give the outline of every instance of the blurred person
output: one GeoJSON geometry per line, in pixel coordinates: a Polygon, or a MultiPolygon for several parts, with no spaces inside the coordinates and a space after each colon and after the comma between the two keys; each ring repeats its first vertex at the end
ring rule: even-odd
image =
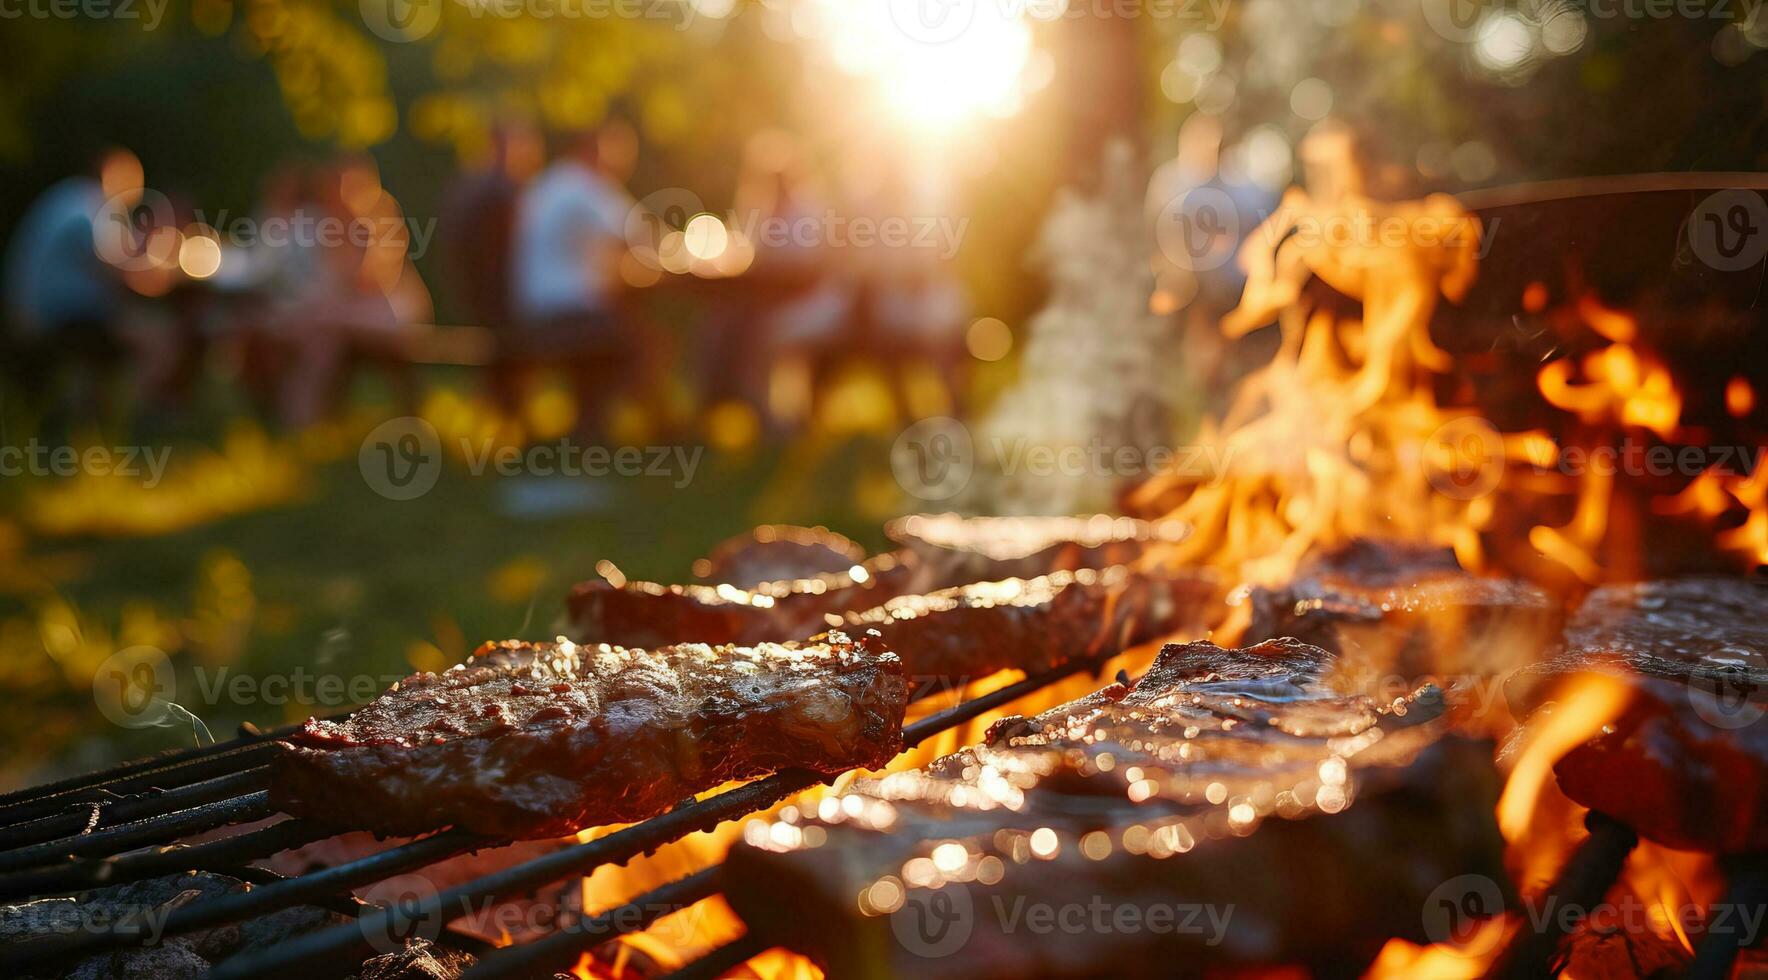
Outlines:
{"type": "Polygon", "coordinates": [[[234,249],[223,266],[224,286],[241,298],[243,307],[229,333],[228,349],[243,387],[264,418],[273,419],[281,415],[281,376],[293,348],[281,327],[297,314],[310,291],[309,281],[318,274],[317,243],[291,232],[310,216],[318,214],[317,177],[310,163],[290,162],[277,165],[263,178],[252,218],[260,233],[245,247],[234,249]],[[270,233],[290,229],[290,234],[270,233]]]}
{"type": "Polygon", "coordinates": [[[99,255],[100,233],[121,234],[125,229],[107,227],[112,221],[127,224],[143,193],[143,172],[139,160],[127,149],[115,148],[101,153],[91,175],[71,176],[49,187],[34,201],[19,222],[6,254],[5,280],[10,331],[7,360],[31,410],[66,414],[73,419],[99,420],[107,413],[109,398],[126,351],[116,329],[124,293],[118,270],[99,255]],[[73,371],[66,409],[53,405],[62,368],[73,371]]]}
{"type": "Polygon", "coordinates": [[[738,225],[752,238],[756,254],[747,276],[762,295],[754,322],[728,331],[726,344],[715,344],[717,371],[733,374],[752,399],[761,403],[773,425],[800,420],[809,413],[814,394],[825,389],[842,357],[849,352],[855,299],[852,279],[833,258],[823,232],[829,208],[792,137],[778,130],[759,133],[747,143],[735,201],[738,225]]]}
{"type": "Polygon", "coordinates": [[[266,320],[281,365],[277,388],[277,411],[284,425],[311,425],[339,405],[356,368],[367,363],[383,369],[401,406],[412,411],[416,398],[409,346],[432,314],[429,294],[410,259],[410,229],[396,200],[381,184],[374,164],[367,157],[351,157],[314,171],[290,219],[288,240],[281,245],[279,281],[284,289],[266,320]]]}
{"type": "Polygon", "coordinates": [[[490,158],[482,168],[462,173],[455,179],[447,196],[443,223],[451,281],[467,316],[493,334],[493,356],[488,372],[488,386],[495,403],[507,417],[520,417],[520,364],[509,333],[514,328],[512,268],[518,205],[521,190],[539,168],[544,155],[538,132],[524,122],[508,121],[495,125],[490,137],[490,158]]]}
{"type": "Polygon", "coordinates": [[[568,137],[560,157],[527,186],[518,202],[512,275],[514,312],[520,324],[510,332],[512,371],[548,363],[564,365],[575,389],[578,432],[587,442],[601,439],[614,398],[631,385],[644,353],[642,341],[617,316],[617,266],[626,248],[625,224],[635,204],[623,186],[636,157],[636,140],[629,126],[612,124],[568,137]]]}

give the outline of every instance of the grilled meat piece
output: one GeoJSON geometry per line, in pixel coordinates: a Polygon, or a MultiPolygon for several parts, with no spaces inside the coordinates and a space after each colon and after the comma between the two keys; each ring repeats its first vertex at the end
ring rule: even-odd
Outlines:
{"type": "Polygon", "coordinates": [[[1196,636],[1204,631],[1218,591],[1215,578],[1201,574],[1150,577],[1119,568],[1056,573],[1033,579],[978,583],[922,595],[898,597],[874,609],[842,616],[839,627],[851,633],[878,632],[887,648],[900,655],[911,678],[976,679],[1006,668],[1038,673],[1078,659],[1107,658],[1133,645],[1176,633],[1196,636]]]}
{"type": "Polygon", "coordinates": [[[1561,603],[1538,588],[1516,580],[1477,577],[1463,570],[1450,550],[1387,541],[1359,540],[1303,563],[1288,586],[1252,590],[1252,619],[1244,640],[1249,643],[1282,636],[1292,636],[1340,655],[1339,672],[1371,678],[1401,678],[1413,682],[1423,677],[1495,678],[1536,659],[1557,640],[1564,616],[1561,603]]]}
{"type": "Polygon", "coordinates": [[[874,558],[854,571],[795,580],[764,583],[750,590],[728,585],[667,585],[645,582],[586,581],[575,586],[566,601],[574,638],[583,643],[602,643],[648,649],[676,643],[747,644],[803,639],[826,628],[825,617],[847,611],[870,608],[896,596],[913,593],[920,581],[913,567],[889,555],[874,558]]]}
{"type": "Polygon", "coordinates": [[[578,640],[610,635],[632,641],[673,636],[679,641],[745,644],[801,639],[834,626],[855,633],[876,629],[915,678],[974,678],[1012,667],[1037,672],[1077,658],[1110,656],[1130,645],[1181,631],[1202,632],[1214,610],[1218,586],[1213,576],[1201,573],[1149,576],[1121,568],[1056,573],[1034,579],[975,583],[925,594],[897,596],[864,611],[828,610],[830,597],[797,592],[771,601],[762,594],[689,586],[628,585],[624,590],[580,585],[572,600],[593,600],[599,628],[582,628],[578,640]]]}
{"type": "Polygon", "coordinates": [[[1517,717],[1526,717],[1558,697],[1574,696],[1578,675],[1599,674],[1623,679],[1632,689],[1629,703],[1598,737],[1569,752],[1554,767],[1560,789],[1572,800],[1620,820],[1644,836],[1673,848],[1726,852],[1758,852],[1768,849],[1768,616],[1768,586],[1742,578],[1694,577],[1598,588],[1587,597],[1566,628],[1564,653],[1518,672],[1506,681],[1506,694],[1517,717]]]}
{"type": "Polygon", "coordinates": [[[696,577],[709,583],[730,585],[739,588],[753,588],[763,583],[810,578],[818,575],[843,573],[866,560],[864,550],[856,543],[823,527],[808,528],[789,525],[763,525],[749,532],[726,540],[713,549],[708,556],[693,563],[696,577]]]}
{"type": "Polygon", "coordinates": [[[1065,977],[1198,975],[1239,967],[1296,963],[1324,970],[1361,970],[1391,936],[1426,941],[1427,895],[1463,873],[1487,876],[1503,900],[1502,844],[1492,817],[1498,788],[1487,744],[1443,737],[1442,705],[1433,687],[1392,705],[1334,692],[1321,681],[1331,655],[1287,639],[1238,651],[1202,643],[1168,646],[1134,687],[1116,685],[1035,716],[1003,719],[976,745],[917,770],[864,779],[819,803],[811,817],[784,812],[780,823],[752,822],[725,864],[725,895],[754,934],[821,959],[835,976],[1065,977]]]}
{"type": "Polygon", "coordinates": [[[764,582],[743,589],[729,582],[716,585],[667,585],[644,582],[587,581],[574,587],[568,599],[568,613],[576,640],[646,648],[681,642],[729,643],[782,642],[815,634],[828,617],[870,609],[896,597],[928,593],[972,583],[1044,576],[1052,572],[1105,568],[1135,560],[1153,543],[1181,538],[1186,528],[1176,522],[1150,522],[1119,518],[962,518],[945,516],[905,518],[890,525],[889,532],[910,545],[904,551],[884,555],[832,572],[764,582]]]}
{"type": "Polygon", "coordinates": [[[911,515],[886,524],[886,535],[909,550],[926,567],[939,570],[938,576],[951,584],[1016,577],[1031,578],[1057,571],[1130,564],[1138,560],[1153,546],[1182,540],[1191,529],[1180,521],[1150,521],[1104,515],[1068,517],[966,517],[951,513],[934,515],[911,515]]]}
{"type": "Polygon", "coordinates": [[[898,752],[907,693],[900,660],[869,637],[856,642],[834,632],[821,643],[727,647],[685,644],[651,651],[571,644],[499,643],[440,675],[420,672],[340,722],[310,720],[273,762],[272,799],[288,812],[385,834],[410,834],[452,825],[497,838],[559,837],[586,826],[645,819],[722,782],[794,767],[829,773],[883,765],[898,752]]]}

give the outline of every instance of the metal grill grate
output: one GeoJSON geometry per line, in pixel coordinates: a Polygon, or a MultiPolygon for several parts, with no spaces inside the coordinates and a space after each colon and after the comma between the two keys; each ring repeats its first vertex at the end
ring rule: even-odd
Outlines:
{"type": "MultiPolygon", "coordinates": [[[[293,730],[281,729],[154,759],[9,795],[0,807],[0,900],[14,901],[187,871],[213,871],[247,877],[257,886],[178,908],[168,915],[161,934],[169,936],[235,923],[307,903],[353,911],[359,922],[313,932],[268,949],[249,950],[217,965],[214,979],[327,974],[352,968],[373,952],[370,935],[442,934],[451,909],[523,894],[555,881],[623,862],[693,833],[765,808],[828,778],[806,771],[784,771],[689,804],[587,843],[575,844],[448,889],[412,907],[382,908],[351,899],[354,889],[476,850],[508,842],[451,829],[323,870],[288,879],[245,867],[249,862],[350,830],[289,818],[238,835],[194,845],[172,843],[191,834],[274,816],[263,785],[271,741],[293,730]]],[[[706,869],[531,942],[483,953],[473,978],[544,976],[571,967],[585,950],[716,893],[716,868],[706,869]]],[[[1044,688],[1057,680],[1098,667],[1097,661],[1077,661],[947,708],[903,727],[905,749],[1044,688]]],[[[13,964],[138,945],[147,939],[139,930],[119,928],[43,936],[9,947],[2,956],[13,964]]],[[[714,975],[760,952],[743,939],[684,969],[683,975],[714,975]]]]}

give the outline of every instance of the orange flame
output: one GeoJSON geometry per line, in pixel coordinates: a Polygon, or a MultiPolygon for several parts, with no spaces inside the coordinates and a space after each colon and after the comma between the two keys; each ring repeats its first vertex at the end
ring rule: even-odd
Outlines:
{"type": "Polygon", "coordinates": [[[1624,709],[1631,695],[1630,688],[1618,679],[1604,674],[1590,674],[1575,679],[1553,702],[1537,711],[1536,720],[1524,734],[1528,739],[1509,776],[1499,802],[1498,813],[1500,831],[1513,845],[1530,836],[1543,793],[1552,785],[1554,764],[1573,748],[1595,736],[1624,709]]]}
{"type": "MultiPolygon", "coordinates": [[[[1685,439],[1684,397],[1668,364],[1640,345],[1639,322],[1585,291],[1555,312],[1545,283],[1525,289],[1524,309],[1570,330],[1587,329],[1600,346],[1545,363],[1534,379],[1547,407],[1566,413],[1566,424],[1544,431],[1501,433],[1474,415],[1436,400],[1450,361],[1430,340],[1429,323],[1440,300],[1457,300],[1474,279],[1479,228],[1476,220],[1444,197],[1404,205],[1375,203],[1352,190],[1318,198],[1292,190],[1279,211],[1250,236],[1239,257],[1249,276],[1242,302],[1221,324],[1231,338],[1275,320],[1283,340],[1273,362],[1242,380],[1224,417],[1206,422],[1196,441],[1213,449],[1223,468],[1209,480],[1164,473],[1132,494],[1131,506],[1189,522],[1195,533],[1159,554],[1173,566],[1214,565],[1250,584],[1282,583],[1308,553],[1359,536],[1393,537],[1452,546],[1467,568],[1485,568],[1487,547],[1570,588],[1637,573],[1638,511],[1683,517],[1717,528],[1714,545],[1756,562],[1768,562],[1768,462],[1758,461],[1750,476],[1713,469],[1674,494],[1640,490],[1616,470],[1595,466],[1579,474],[1561,465],[1571,451],[1611,450],[1631,439],[1685,439]],[[1362,226],[1386,220],[1410,230],[1374,245],[1356,241],[1310,242],[1309,226],[1362,226]],[[1362,304],[1359,317],[1303,290],[1309,277],[1362,304]],[[1431,227],[1466,227],[1470,235],[1427,234],[1431,227]],[[1529,551],[1509,550],[1525,529],[1529,551]]],[[[1558,792],[1553,764],[1618,716],[1631,696],[1622,681],[1598,677],[1583,680],[1542,713],[1515,757],[1497,813],[1518,881],[1527,892],[1547,885],[1581,837],[1582,810],[1558,792]]],[[[1668,924],[1662,937],[1689,949],[1685,908],[1713,875],[1711,859],[1640,848],[1622,885],[1668,924]]],[[[1454,947],[1388,943],[1369,976],[1481,976],[1516,920],[1487,923],[1484,943],[1454,947]]],[[[1753,410],[1755,392],[1741,376],[1727,386],[1725,408],[1738,419],[1753,410]]],[[[1248,616],[1243,606],[1228,633],[1248,616]]]]}
{"type": "Polygon", "coordinates": [[[1317,201],[1293,189],[1277,212],[1250,236],[1240,256],[1250,275],[1242,304],[1223,321],[1223,331],[1233,337],[1277,317],[1284,339],[1275,361],[1244,380],[1224,420],[1205,426],[1197,441],[1213,447],[1226,472],[1207,484],[1179,475],[1162,475],[1140,488],[1131,502],[1188,521],[1196,531],[1165,554],[1176,565],[1211,564],[1258,583],[1281,582],[1310,550],[1361,536],[1399,536],[1451,545],[1469,562],[1479,561],[1478,529],[1487,510],[1476,494],[1448,495],[1434,491],[1428,457],[1455,415],[1437,406],[1430,381],[1450,368],[1451,360],[1429,340],[1429,318],[1442,297],[1458,298],[1472,282],[1479,224],[1451,199],[1440,195],[1422,202],[1389,204],[1350,194],[1336,201],[1317,201]],[[1303,303],[1302,284],[1314,275],[1363,304],[1361,320],[1303,303]],[[1406,234],[1367,241],[1322,240],[1318,228],[1398,227],[1406,234]]]}

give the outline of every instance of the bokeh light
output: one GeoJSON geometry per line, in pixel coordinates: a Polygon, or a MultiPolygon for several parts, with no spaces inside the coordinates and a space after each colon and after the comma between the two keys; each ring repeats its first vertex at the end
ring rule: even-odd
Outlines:
{"type": "Polygon", "coordinates": [[[200,280],[212,277],[221,268],[222,252],[219,244],[214,238],[204,234],[192,234],[184,238],[179,248],[178,263],[181,271],[190,278],[200,280]]]}
{"type": "Polygon", "coordinates": [[[1004,359],[1012,350],[1013,338],[1010,328],[1001,320],[993,317],[982,317],[973,322],[967,330],[965,336],[966,347],[972,357],[985,362],[992,362],[1004,359]]]}

